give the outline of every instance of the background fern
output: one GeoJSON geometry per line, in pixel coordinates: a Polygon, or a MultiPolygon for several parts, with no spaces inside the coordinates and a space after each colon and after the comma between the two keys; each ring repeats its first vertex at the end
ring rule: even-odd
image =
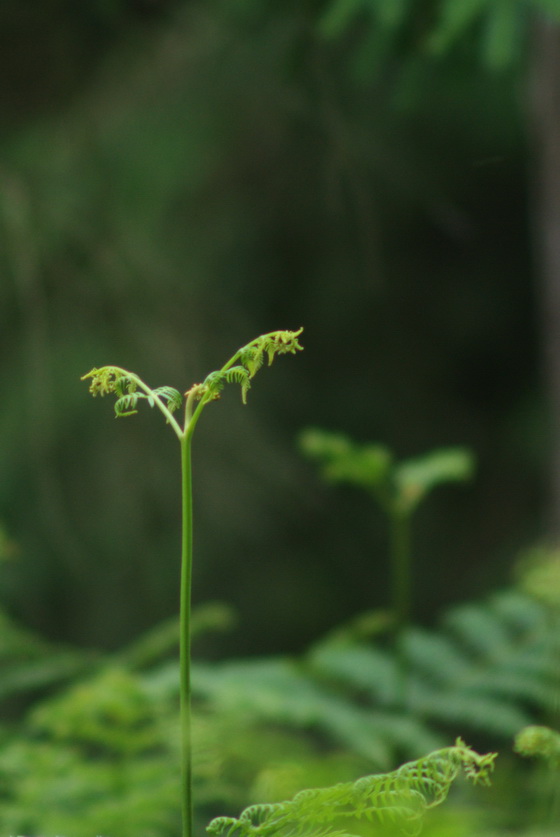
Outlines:
{"type": "Polygon", "coordinates": [[[495,594],[486,601],[451,608],[444,616],[438,629],[411,627],[403,636],[407,662],[406,689],[402,691],[399,663],[390,644],[383,635],[372,640],[356,635],[355,623],[337,631],[315,644],[299,659],[284,658],[225,662],[221,664],[196,664],[194,671],[194,691],[221,712],[236,712],[268,722],[273,721],[316,732],[385,768],[401,758],[414,757],[438,746],[461,731],[499,743],[507,742],[523,727],[555,710],[557,703],[558,644],[550,628],[548,610],[515,589],[495,594]]]}

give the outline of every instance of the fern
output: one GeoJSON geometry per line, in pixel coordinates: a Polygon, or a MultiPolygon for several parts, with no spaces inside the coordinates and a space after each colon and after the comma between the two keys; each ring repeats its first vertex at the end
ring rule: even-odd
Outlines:
{"type": "Polygon", "coordinates": [[[421,821],[426,811],[444,801],[454,780],[462,768],[467,778],[476,783],[488,784],[497,754],[492,753],[482,756],[467,747],[461,739],[457,739],[455,746],[436,751],[425,757],[408,763],[391,773],[371,775],[350,783],[341,783],[335,786],[301,791],[292,800],[274,804],[249,806],[238,818],[220,817],[213,820],[206,830],[221,837],[310,837],[350,837],[361,822],[396,825],[403,834],[417,835],[421,828],[421,821]]]}

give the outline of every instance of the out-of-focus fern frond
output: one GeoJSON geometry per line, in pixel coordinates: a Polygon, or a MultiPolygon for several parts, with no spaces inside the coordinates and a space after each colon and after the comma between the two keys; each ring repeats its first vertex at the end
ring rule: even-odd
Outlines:
{"type": "Polygon", "coordinates": [[[287,659],[257,659],[210,665],[194,664],[193,669],[193,692],[204,699],[219,712],[236,713],[264,722],[277,723],[318,732],[339,745],[343,745],[382,768],[392,763],[396,751],[417,754],[441,745],[443,738],[428,728],[423,722],[400,711],[394,712],[382,707],[365,706],[354,702],[351,696],[341,693],[323,678],[317,678],[298,663],[287,659]]]}
{"type": "Polygon", "coordinates": [[[557,694],[558,647],[543,608],[517,591],[507,591],[495,595],[487,601],[454,607],[445,615],[440,630],[410,628],[402,637],[402,648],[406,661],[405,706],[399,669],[392,649],[383,645],[363,642],[345,644],[326,640],[316,644],[310,651],[308,659],[312,669],[323,682],[330,681],[363,705],[365,700],[372,706],[407,711],[435,731],[446,726],[459,730],[465,728],[508,737],[554,706],[557,694]]]}
{"type": "Polygon", "coordinates": [[[514,749],[522,755],[532,757],[537,756],[545,759],[551,767],[558,769],[560,766],[560,733],[548,727],[543,726],[531,725],[520,731],[515,738],[514,749]]]}
{"type": "MultiPolygon", "coordinates": [[[[178,617],[171,617],[143,634],[129,646],[112,657],[113,661],[130,668],[144,668],[165,659],[171,651],[175,656],[179,643],[179,634],[180,626],[178,617]]],[[[229,606],[220,602],[209,602],[194,608],[191,618],[191,638],[194,639],[209,632],[220,631],[227,631],[235,625],[235,614],[229,606]]]]}
{"type": "Polygon", "coordinates": [[[0,682],[0,699],[5,699],[17,694],[23,694],[63,683],[88,671],[99,662],[99,655],[49,643],[31,632],[20,627],[2,611],[0,611],[0,664],[2,671],[0,682]]]}
{"type": "Polygon", "coordinates": [[[325,478],[332,482],[347,483],[370,491],[387,512],[398,508],[399,513],[411,514],[420,501],[436,487],[445,483],[463,481],[471,477],[474,469],[474,461],[471,453],[463,447],[437,449],[421,456],[398,463],[394,462],[391,453],[385,446],[377,444],[359,444],[343,435],[316,428],[308,428],[300,434],[300,446],[305,455],[318,462],[325,478]]]}
{"type": "Polygon", "coordinates": [[[474,460],[472,454],[464,448],[456,447],[438,449],[420,457],[405,461],[395,467],[394,478],[399,494],[405,502],[408,510],[413,508],[434,488],[441,484],[452,482],[459,482],[471,478],[474,470],[474,460]]]}
{"type": "Polygon", "coordinates": [[[499,593],[482,602],[454,607],[444,616],[440,629],[411,628],[402,635],[402,651],[406,660],[406,679],[403,685],[401,663],[391,645],[376,635],[370,640],[360,632],[339,630],[313,645],[301,660],[280,659],[244,660],[193,666],[193,690],[200,700],[219,713],[236,714],[265,723],[279,723],[289,729],[303,729],[317,733],[337,746],[345,746],[383,769],[399,757],[409,758],[440,746],[447,735],[470,730],[506,740],[553,708],[557,693],[557,648],[544,608],[522,594],[513,590],[499,593]]]}

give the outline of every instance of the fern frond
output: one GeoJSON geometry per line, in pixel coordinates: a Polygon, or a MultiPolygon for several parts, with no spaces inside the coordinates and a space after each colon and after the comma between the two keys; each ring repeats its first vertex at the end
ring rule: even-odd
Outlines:
{"type": "MultiPolygon", "coordinates": [[[[458,606],[449,611],[439,629],[411,628],[404,632],[401,646],[407,662],[406,707],[418,725],[426,731],[467,728],[509,738],[521,728],[539,719],[539,713],[555,708],[558,687],[558,646],[548,622],[545,608],[512,589],[502,592],[485,601],[458,606]]],[[[402,687],[397,660],[393,651],[381,642],[367,642],[363,639],[338,641],[335,634],[314,645],[307,656],[310,672],[325,688],[342,692],[354,706],[370,705],[375,712],[381,707],[398,718],[403,717],[402,687]]],[[[397,745],[387,728],[384,741],[397,745]]]]}
{"type": "Polygon", "coordinates": [[[319,462],[324,477],[329,481],[347,483],[369,490],[387,512],[410,515],[425,496],[437,486],[450,482],[463,481],[472,475],[474,464],[472,455],[467,449],[459,447],[437,449],[419,457],[395,464],[389,450],[384,446],[376,444],[359,444],[342,435],[310,427],[300,435],[300,444],[303,452],[319,462]]]}
{"type": "Polygon", "coordinates": [[[251,379],[262,365],[264,355],[267,355],[269,367],[272,363],[275,355],[290,353],[294,354],[303,349],[298,340],[303,331],[303,327],[296,331],[277,331],[262,335],[240,349],[235,357],[246,367],[251,379]]]}
{"type": "Polygon", "coordinates": [[[270,366],[276,354],[283,354],[290,353],[294,354],[303,348],[299,343],[297,338],[303,331],[303,326],[297,331],[277,331],[265,336],[263,340],[263,347],[268,357],[268,365],[270,366]]]}
{"type": "Polygon", "coordinates": [[[344,435],[330,432],[315,428],[309,428],[300,434],[300,445],[304,453],[321,464],[323,476],[329,481],[347,483],[368,489],[386,490],[392,459],[389,449],[379,444],[357,445],[344,435]]]}
{"type": "Polygon", "coordinates": [[[474,462],[472,454],[464,448],[454,447],[434,450],[420,457],[408,460],[398,465],[394,471],[394,480],[399,495],[406,506],[407,510],[412,510],[432,489],[441,484],[451,482],[463,481],[471,477],[474,469],[474,462]]]}
{"type": "Polygon", "coordinates": [[[121,373],[121,376],[115,378],[114,385],[114,392],[118,397],[123,396],[126,394],[134,393],[137,389],[137,382],[133,379],[121,373]]]}
{"type": "Polygon", "coordinates": [[[206,829],[209,833],[227,837],[331,837],[343,834],[353,834],[357,823],[364,819],[372,823],[387,823],[399,825],[407,835],[419,834],[422,818],[426,811],[444,801],[452,784],[461,770],[474,783],[489,784],[496,754],[479,755],[458,738],[454,746],[435,751],[427,756],[404,765],[390,773],[369,775],[350,783],[341,783],[331,787],[303,790],[289,801],[267,805],[249,806],[238,819],[221,817],[212,821],[206,829]]]}
{"type": "MultiPolygon", "coordinates": [[[[180,408],[182,401],[182,396],[178,391],[171,387],[164,386],[152,390],[152,395],[142,392],[138,392],[135,388],[135,382],[133,382],[134,388],[130,389],[115,402],[114,408],[117,417],[122,417],[132,415],[138,412],[136,408],[139,399],[145,399],[151,408],[155,406],[155,396],[166,402],[170,412],[173,412],[180,408]]],[[[115,388],[116,393],[121,387],[121,382],[126,378],[122,378],[117,381],[115,388]]]]}
{"type": "Polygon", "coordinates": [[[98,395],[113,394],[117,397],[114,407],[116,417],[123,417],[137,414],[138,399],[145,399],[152,408],[157,404],[166,417],[167,422],[175,425],[175,431],[180,433],[179,428],[171,414],[182,405],[182,396],[176,389],[166,386],[152,389],[148,386],[136,375],[118,367],[107,366],[100,369],[95,368],[81,378],[82,381],[91,378],[89,390],[94,396],[98,395]]]}
{"type": "Polygon", "coordinates": [[[320,678],[295,662],[285,659],[236,660],[212,665],[197,664],[193,666],[193,691],[217,712],[249,717],[256,722],[280,724],[292,729],[316,730],[331,740],[382,768],[390,764],[396,751],[410,756],[440,746],[443,738],[426,726],[425,722],[399,711],[355,704],[351,696],[341,695],[331,683],[325,682],[325,670],[320,678]]]}

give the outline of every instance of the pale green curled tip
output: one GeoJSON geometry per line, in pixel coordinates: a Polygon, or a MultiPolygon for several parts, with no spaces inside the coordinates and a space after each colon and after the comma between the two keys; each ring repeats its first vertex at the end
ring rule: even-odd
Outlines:
{"type": "Polygon", "coordinates": [[[531,725],[524,728],[517,734],[514,744],[514,750],[520,754],[527,757],[540,757],[545,759],[553,768],[560,768],[560,732],[545,726],[535,725],[531,725]]]}
{"type": "Polygon", "coordinates": [[[93,396],[99,395],[103,396],[115,391],[115,382],[119,376],[115,367],[106,366],[99,369],[95,367],[86,374],[80,378],[81,381],[91,378],[89,390],[93,396]]]}
{"type": "Polygon", "coordinates": [[[199,401],[203,405],[210,401],[218,399],[225,385],[231,383],[238,383],[241,388],[242,403],[247,404],[247,395],[250,388],[252,379],[261,367],[266,356],[270,367],[276,355],[291,353],[304,350],[297,338],[304,331],[302,326],[298,331],[276,331],[261,335],[239,349],[221,369],[210,373],[201,384],[194,384],[185,394],[190,405],[195,401],[199,401]]]}

